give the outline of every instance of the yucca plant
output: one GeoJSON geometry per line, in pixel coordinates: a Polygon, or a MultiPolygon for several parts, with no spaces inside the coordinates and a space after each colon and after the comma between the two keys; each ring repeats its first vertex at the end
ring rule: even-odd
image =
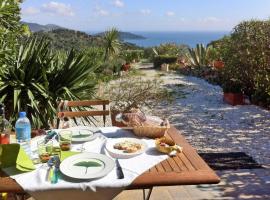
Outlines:
{"type": "Polygon", "coordinates": [[[111,30],[106,31],[103,38],[104,40],[104,44],[103,46],[105,51],[104,60],[105,61],[110,59],[114,57],[114,56],[119,54],[121,50],[122,46],[122,45],[119,39],[119,32],[116,28],[112,28],[111,30]]]}
{"type": "Polygon", "coordinates": [[[54,120],[56,115],[57,101],[61,99],[72,100],[90,97],[93,92],[95,84],[95,80],[93,77],[94,66],[87,63],[83,54],[77,54],[72,50],[66,55],[58,55],[54,56],[51,52],[49,44],[45,39],[39,41],[35,38],[31,38],[26,44],[21,46],[19,51],[13,64],[5,68],[1,74],[0,91],[1,101],[5,103],[7,111],[14,123],[18,112],[23,110],[27,112],[34,128],[48,128],[50,124],[54,120]]]}
{"type": "Polygon", "coordinates": [[[208,57],[210,49],[212,49],[212,47],[210,46],[206,47],[202,44],[198,44],[197,43],[196,48],[190,48],[188,49],[188,53],[186,54],[186,58],[187,58],[191,66],[199,67],[202,66],[208,66],[209,62],[208,57]]]}

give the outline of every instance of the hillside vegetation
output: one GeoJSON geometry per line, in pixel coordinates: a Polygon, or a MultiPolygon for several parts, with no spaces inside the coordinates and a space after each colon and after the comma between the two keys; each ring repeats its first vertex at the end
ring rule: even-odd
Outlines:
{"type": "MultiPolygon", "coordinates": [[[[128,32],[119,31],[119,38],[120,40],[131,39],[146,39],[146,38],[140,35],[135,34],[128,32]]],[[[96,36],[104,36],[105,32],[101,32],[101,33],[96,34],[96,36]]]]}
{"type": "MultiPolygon", "coordinates": [[[[52,48],[56,50],[69,50],[73,48],[73,49],[80,50],[86,49],[90,47],[99,47],[103,45],[104,39],[100,36],[96,36],[88,35],[88,34],[84,32],[67,29],[55,29],[57,30],[47,31],[41,31],[33,33],[33,35],[38,37],[39,38],[46,37],[51,43],[52,48]]],[[[123,43],[123,49],[136,49],[139,48],[132,44],[127,43],[123,43]]]]}
{"type": "Polygon", "coordinates": [[[31,32],[46,31],[51,31],[57,29],[62,29],[64,28],[57,25],[53,24],[42,25],[37,23],[32,23],[21,21],[21,24],[27,25],[31,31],[31,32]]]}

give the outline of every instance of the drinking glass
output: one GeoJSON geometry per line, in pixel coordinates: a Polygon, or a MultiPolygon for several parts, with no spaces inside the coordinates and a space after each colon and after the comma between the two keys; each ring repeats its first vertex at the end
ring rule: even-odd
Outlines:
{"type": "Polygon", "coordinates": [[[51,140],[46,143],[43,141],[38,141],[37,144],[38,149],[38,153],[40,160],[42,163],[46,163],[49,160],[52,153],[53,145],[52,141],[51,140]]]}
{"type": "Polygon", "coordinates": [[[60,149],[63,151],[69,151],[71,149],[72,135],[72,131],[67,130],[63,130],[59,132],[59,141],[60,149]]]}

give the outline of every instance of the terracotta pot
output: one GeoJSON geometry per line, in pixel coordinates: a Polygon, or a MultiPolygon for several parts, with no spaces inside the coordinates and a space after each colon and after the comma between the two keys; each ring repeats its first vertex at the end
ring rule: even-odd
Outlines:
{"type": "Polygon", "coordinates": [[[244,97],[242,93],[224,93],[223,100],[229,104],[233,106],[238,105],[244,105],[244,97]]]}
{"type": "Polygon", "coordinates": [[[116,121],[115,119],[116,115],[120,113],[120,112],[115,111],[111,111],[111,116],[112,126],[121,127],[126,127],[126,125],[121,122],[116,121]]]}
{"type": "Polygon", "coordinates": [[[219,69],[225,68],[224,67],[224,62],[220,61],[214,61],[213,64],[214,68],[219,69]]]}
{"type": "Polygon", "coordinates": [[[131,67],[130,64],[124,64],[122,67],[123,72],[124,71],[128,71],[130,68],[131,67]]]}

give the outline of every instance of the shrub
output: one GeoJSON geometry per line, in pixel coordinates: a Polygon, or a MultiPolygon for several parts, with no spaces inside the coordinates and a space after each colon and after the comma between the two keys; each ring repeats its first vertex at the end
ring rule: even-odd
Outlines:
{"type": "Polygon", "coordinates": [[[156,56],[164,55],[165,56],[171,56],[184,57],[185,55],[188,51],[188,46],[186,45],[179,45],[172,43],[167,43],[163,44],[159,45],[161,46],[157,46],[153,48],[145,48],[144,51],[144,58],[148,59],[151,62],[153,62],[156,56]]]}
{"type": "Polygon", "coordinates": [[[158,55],[176,56],[181,56],[185,55],[186,51],[187,53],[188,47],[189,46],[183,45],[178,45],[174,43],[164,43],[166,44],[161,44],[161,45],[154,48],[158,55]]]}
{"type": "MultiPolygon", "coordinates": [[[[10,64],[9,60],[13,59],[18,48],[18,39],[24,34],[29,34],[29,30],[27,26],[20,23],[20,1],[2,0],[0,2],[0,57],[0,66],[2,67],[10,64]]],[[[2,70],[1,68],[0,71],[2,70]]]]}
{"type": "Polygon", "coordinates": [[[171,100],[172,96],[167,90],[162,87],[161,81],[157,79],[149,80],[145,80],[139,77],[131,76],[127,76],[127,77],[116,80],[108,84],[104,85],[100,88],[102,90],[99,93],[101,99],[110,99],[111,103],[111,110],[114,111],[127,112],[131,110],[129,109],[136,108],[142,108],[146,107],[151,108],[155,105],[162,101],[167,100],[171,100]]]}
{"type": "Polygon", "coordinates": [[[162,64],[172,64],[177,62],[178,57],[176,56],[171,56],[163,55],[159,55],[161,56],[156,56],[154,59],[154,68],[160,68],[162,64]]]}
{"type": "Polygon", "coordinates": [[[180,67],[178,71],[182,74],[185,75],[198,77],[204,79],[210,83],[213,84],[222,85],[223,81],[222,75],[221,71],[214,68],[208,67],[210,66],[194,67],[190,66],[186,66],[184,67],[180,67]]]}
{"type": "Polygon", "coordinates": [[[230,37],[225,38],[218,43],[222,58],[225,63],[224,76],[231,79],[239,80],[242,84],[242,89],[245,94],[252,97],[256,101],[258,100],[267,105],[270,105],[270,90],[269,86],[270,66],[270,50],[269,46],[270,42],[270,20],[261,21],[257,20],[252,20],[248,21],[244,21],[235,27],[233,32],[230,37]]]}
{"type": "Polygon", "coordinates": [[[169,65],[169,70],[171,70],[176,71],[180,69],[180,65],[177,63],[173,63],[169,65]]]}
{"type": "Polygon", "coordinates": [[[99,72],[100,70],[100,73],[108,75],[112,75],[119,74],[120,70],[121,72],[122,66],[125,62],[126,61],[121,58],[114,58],[109,61],[105,61],[100,67],[99,72]]]}
{"type": "Polygon", "coordinates": [[[143,50],[127,50],[123,52],[122,55],[124,59],[127,63],[130,63],[136,61],[134,62],[139,62],[142,57],[143,57],[143,52],[144,54],[143,50]]]}
{"type": "Polygon", "coordinates": [[[145,60],[146,58],[148,62],[153,62],[154,60],[155,54],[153,50],[153,48],[149,47],[145,48],[144,47],[144,51],[143,55],[144,55],[143,57],[145,60]]]}

